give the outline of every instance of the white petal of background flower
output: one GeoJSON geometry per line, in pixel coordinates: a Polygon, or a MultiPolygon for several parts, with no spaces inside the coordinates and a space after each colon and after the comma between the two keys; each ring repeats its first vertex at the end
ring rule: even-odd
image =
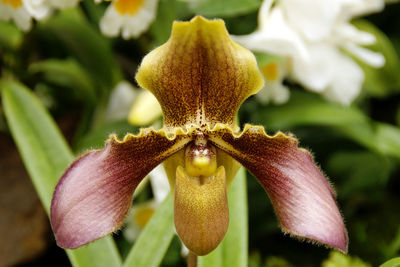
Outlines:
{"type": "Polygon", "coordinates": [[[155,17],[157,9],[158,0],[143,0],[142,6],[140,6],[138,11],[132,15],[128,13],[120,14],[115,7],[116,0],[114,0],[107,9],[103,17],[100,22],[100,28],[103,33],[104,34],[111,37],[116,37],[121,33],[122,37],[125,39],[133,38],[137,37],[144,32],[148,28],[155,17]]]}
{"type": "Polygon", "coordinates": [[[256,96],[258,100],[262,103],[266,104],[270,102],[277,104],[282,104],[288,101],[290,94],[289,89],[285,86],[282,83],[282,81],[272,82],[265,81],[265,84],[263,88],[258,92],[256,96]]]}
{"type": "MultiPolygon", "coordinates": [[[[242,36],[235,36],[234,39],[247,48],[252,50],[286,57],[291,64],[286,72],[288,77],[299,83],[309,90],[323,94],[327,99],[344,104],[348,104],[357,96],[361,89],[364,75],[360,67],[349,57],[342,52],[346,50],[371,66],[380,67],[384,65],[386,59],[380,54],[360,46],[372,44],[376,41],[374,36],[370,33],[361,31],[351,24],[350,20],[355,16],[376,12],[383,9],[385,1],[381,0],[283,0],[275,1],[273,6],[271,0],[265,0],[259,10],[259,27],[254,33],[242,36]],[[339,96],[342,91],[343,96],[339,96]],[[346,70],[345,74],[342,70],[346,70]]],[[[271,100],[285,91],[276,84],[271,83],[259,93],[262,101],[271,100]]]]}
{"type": "Polygon", "coordinates": [[[349,20],[354,17],[362,16],[371,14],[372,13],[379,12],[383,10],[385,5],[385,0],[350,0],[345,2],[345,4],[342,9],[341,14],[344,20],[349,20]]]}
{"type": "Polygon", "coordinates": [[[13,6],[7,3],[3,3],[3,1],[0,1],[0,19],[6,21],[8,21],[13,20],[18,27],[22,30],[25,31],[29,31],[32,25],[32,21],[31,16],[26,9],[21,3],[21,5],[17,7],[13,7],[13,6]]]}
{"type": "Polygon", "coordinates": [[[279,2],[285,15],[285,19],[305,38],[310,41],[317,41],[329,36],[334,26],[342,4],[341,0],[282,0],[279,2]]]}
{"type": "Polygon", "coordinates": [[[163,166],[160,164],[154,169],[149,173],[150,179],[151,184],[154,197],[154,198],[157,203],[161,203],[169,193],[170,189],[169,183],[163,166]]]}
{"type": "Polygon", "coordinates": [[[265,1],[258,15],[263,17],[258,20],[262,23],[259,24],[259,29],[252,34],[240,36],[232,36],[233,39],[250,50],[286,56],[291,56],[300,55],[305,61],[308,57],[308,52],[304,43],[296,32],[291,28],[287,24],[285,20],[281,9],[277,8],[273,8],[272,10],[268,10],[270,1],[265,1]]]}
{"type": "Polygon", "coordinates": [[[79,3],[80,0],[67,0],[69,1],[61,0],[23,0],[24,5],[32,16],[36,19],[39,20],[45,19],[47,17],[52,14],[52,12],[56,9],[62,10],[67,8],[71,8],[75,6],[79,3]]]}
{"type": "Polygon", "coordinates": [[[341,23],[336,26],[330,38],[332,40],[338,44],[340,44],[343,42],[353,42],[360,45],[368,45],[373,44],[377,41],[374,35],[367,32],[362,31],[358,29],[353,25],[347,22],[343,23],[341,23]]]}
{"type": "Polygon", "coordinates": [[[361,68],[352,60],[348,57],[338,52],[335,62],[341,68],[335,68],[335,72],[333,73],[332,80],[328,87],[326,89],[323,94],[325,98],[331,101],[339,103],[343,105],[350,105],[353,100],[357,97],[360,91],[364,78],[364,74],[361,68]]]}
{"type": "Polygon", "coordinates": [[[45,3],[48,1],[44,0],[23,0],[24,5],[30,14],[35,18],[39,20],[46,18],[50,13],[51,11],[51,7],[45,3]]]}
{"type": "Polygon", "coordinates": [[[338,54],[337,50],[334,45],[327,43],[321,43],[309,45],[310,56],[310,60],[305,61],[300,57],[292,57],[292,74],[294,79],[299,82],[308,89],[315,92],[321,92],[328,86],[331,81],[333,75],[334,69],[340,66],[335,64],[335,58],[338,54]]]}
{"type": "Polygon", "coordinates": [[[128,115],[135,98],[136,94],[136,90],[129,82],[125,81],[120,81],[116,86],[111,93],[109,100],[108,106],[105,115],[105,121],[112,121],[125,119],[128,115]]]}
{"type": "Polygon", "coordinates": [[[385,64],[385,60],[384,56],[380,53],[374,52],[368,49],[358,46],[353,43],[349,43],[344,45],[344,47],[355,56],[359,58],[361,60],[373,67],[377,68],[381,67],[385,64]]]}

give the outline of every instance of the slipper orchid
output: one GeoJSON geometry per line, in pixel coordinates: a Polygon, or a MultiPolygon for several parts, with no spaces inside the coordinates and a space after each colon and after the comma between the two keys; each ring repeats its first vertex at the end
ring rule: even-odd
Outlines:
{"type": "Polygon", "coordinates": [[[123,140],[111,135],[103,150],[90,151],[79,158],[67,169],[56,187],[51,206],[51,221],[58,245],[65,248],[76,248],[108,234],[119,228],[131,205],[133,192],[143,177],[163,161],[174,197],[175,225],[178,234],[185,245],[197,255],[207,254],[219,245],[227,230],[228,220],[227,188],[241,164],[249,170],[266,190],[272,202],[282,229],[287,233],[346,251],[348,240],[342,217],[335,202],[334,193],[326,179],[314,163],[310,153],[298,147],[298,142],[293,136],[280,133],[269,137],[261,126],[246,125],[241,132],[235,122],[238,109],[244,100],[262,88],[263,79],[252,53],[231,40],[222,20],[208,20],[198,16],[188,22],[175,22],[168,42],[152,51],[144,58],[136,77],[139,85],[153,93],[160,103],[164,117],[164,127],[158,131],[151,128],[142,129],[138,135],[127,134],[123,140]]]}

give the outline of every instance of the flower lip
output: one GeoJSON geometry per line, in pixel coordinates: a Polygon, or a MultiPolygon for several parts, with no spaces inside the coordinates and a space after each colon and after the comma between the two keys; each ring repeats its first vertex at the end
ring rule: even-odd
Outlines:
{"type": "Polygon", "coordinates": [[[176,180],[174,210],[175,226],[178,234],[186,246],[197,255],[205,255],[215,249],[222,240],[227,230],[229,222],[229,215],[226,190],[225,170],[223,166],[219,167],[215,174],[210,182],[201,185],[190,181],[190,179],[181,165],[176,169],[176,180]]]}

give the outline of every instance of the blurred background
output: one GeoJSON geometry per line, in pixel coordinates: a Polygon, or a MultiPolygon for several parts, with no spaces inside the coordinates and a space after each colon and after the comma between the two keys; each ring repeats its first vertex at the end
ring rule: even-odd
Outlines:
{"type": "MultiPolygon", "coordinates": [[[[292,0],[264,1],[257,0],[117,0],[95,3],[93,0],[73,1],[43,1],[0,0],[0,92],[2,92],[2,104],[0,104],[0,266],[71,266],[64,251],[56,245],[45,209],[43,207],[26,169],[30,162],[41,162],[44,164],[50,162],[39,153],[29,152],[21,158],[21,151],[24,150],[25,142],[47,131],[40,116],[28,112],[31,105],[44,106],[76,156],[90,149],[101,148],[110,133],[116,133],[122,138],[127,132],[136,133],[143,126],[162,127],[161,109],[151,95],[139,89],[134,78],[138,66],[146,53],[168,40],[173,20],[188,20],[198,13],[208,18],[223,18],[233,39],[254,52],[266,82],[264,90],[246,100],[238,114],[241,123],[262,124],[270,135],[279,130],[294,133],[300,141],[300,145],[312,151],[316,161],[335,188],[349,236],[349,255],[299,241],[281,233],[272,206],[262,187],[248,173],[249,266],[377,266],[400,255],[400,3],[393,1],[322,1],[292,0]],[[30,92],[29,97],[6,101],[1,81],[12,81],[14,85],[30,92]],[[13,120],[24,119],[25,127],[13,128],[13,120]]],[[[140,230],[146,223],[138,219],[139,230],[123,230],[131,227],[129,223],[114,236],[123,258],[126,256],[137,235],[131,233],[140,230]]],[[[162,262],[162,266],[186,266],[179,239],[175,236],[162,262]]],[[[145,203],[157,196],[155,183],[144,185],[134,203],[145,203]]],[[[52,140],[48,140],[50,146],[57,146],[52,140]]]]}

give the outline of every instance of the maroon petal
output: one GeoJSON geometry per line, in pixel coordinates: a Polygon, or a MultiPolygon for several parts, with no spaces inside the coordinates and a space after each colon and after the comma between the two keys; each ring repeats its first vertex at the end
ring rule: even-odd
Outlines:
{"type": "Polygon", "coordinates": [[[77,159],[66,171],[59,182],[55,190],[51,207],[51,223],[58,245],[64,248],[76,248],[104,236],[117,229],[121,224],[131,205],[133,192],[143,177],[167,157],[179,150],[191,139],[178,127],[174,132],[167,133],[163,130],[157,131],[150,129],[142,130],[138,136],[129,134],[120,142],[115,136],[111,136],[104,149],[90,152],[77,159]]]}
{"type": "Polygon", "coordinates": [[[214,130],[209,132],[210,139],[216,146],[225,151],[237,160],[255,176],[268,193],[283,230],[289,234],[319,242],[346,252],[348,241],[347,233],[340,213],[336,204],[334,192],[322,173],[314,163],[309,152],[298,148],[298,143],[295,138],[279,133],[272,137],[266,134],[263,127],[246,125],[242,133],[233,133],[229,128],[219,125],[214,130]]]}

